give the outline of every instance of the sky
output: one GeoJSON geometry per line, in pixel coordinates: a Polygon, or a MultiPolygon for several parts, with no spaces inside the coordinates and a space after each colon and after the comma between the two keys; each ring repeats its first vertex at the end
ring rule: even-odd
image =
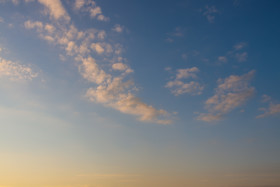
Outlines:
{"type": "Polygon", "coordinates": [[[276,0],[267,1],[261,0],[231,0],[227,1],[217,0],[141,0],[0,0],[0,169],[0,187],[171,187],[280,187],[280,72],[279,44],[280,40],[280,2],[276,0]]]}

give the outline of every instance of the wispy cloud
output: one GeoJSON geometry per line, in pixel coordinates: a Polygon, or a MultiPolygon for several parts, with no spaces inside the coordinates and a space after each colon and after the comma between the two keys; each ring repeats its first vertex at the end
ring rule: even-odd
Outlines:
{"type": "Polygon", "coordinates": [[[184,37],[185,33],[185,29],[183,29],[180,27],[176,27],[172,32],[168,33],[167,32],[167,36],[166,41],[169,42],[174,42],[175,38],[182,37],[184,37]]]}
{"type": "Polygon", "coordinates": [[[242,49],[247,46],[247,43],[243,42],[239,42],[241,43],[237,43],[236,46],[235,44],[233,48],[237,51],[242,49]]]}
{"type": "Polygon", "coordinates": [[[199,95],[202,93],[203,87],[201,84],[196,81],[193,81],[193,79],[197,79],[197,74],[199,71],[200,70],[196,67],[191,67],[193,68],[179,69],[178,68],[177,73],[174,79],[166,83],[165,87],[170,89],[172,93],[176,96],[181,95],[186,93],[194,95],[199,95]],[[188,79],[192,79],[192,81],[187,81],[185,80],[190,80],[188,79]]]}
{"type": "Polygon", "coordinates": [[[56,20],[63,19],[67,21],[70,21],[70,18],[68,14],[64,8],[60,0],[38,0],[38,2],[45,6],[46,10],[46,11],[50,16],[56,20]]]}
{"type": "MultiPolygon", "coordinates": [[[[134,71],[129,66],[124,63],[123,52],[123,48],[121,44],[117,43],[110,39],[107,39],[106,31],[95,28],[91,28],[83,31],[76,28],[74,24],[67,22],[62,24],[58,22],[47,23],[43,23],[39,21],[35,21],[27,20],[24,25],[26,29],[30,29],[34,30],[38,33],[39,37],[59,47],[66,53],[59,56],[67,56],[73,59],[77,65],[79,72],[84,79],[93,84],[88,90],[85,95],[91,102],[100,103],[107,107],[113,108],[123,113],[137,116],[140,121],[162,124],[170,124],[171,122],[169,113],[162,109],[157,109],[143,102],[140,98],[136,97],[135,92],[137,89],[133,81],[127,76],[134,71]]],[[[94,1],[75,1],[75,8],[84,11],[90,12],[90,16],[99,19],[98,16],[102,15],[101,8],[97,6],[94,1]]],[[[62,5],[61,2],[57,4],[62,5]]]]}
{"type": "Polygon", "coordinates": [[[218,86],[215,91],[215,95],[209,98],[205,103],[205,107],[208,111],[208,113],[202,113],[198,116],[197,120],[209,121],[207,122],[212,121],[219,120],[225,115],[230,112],[234,109],[242,105],[253,95],[255,91],[254,87],[250,86],[250,82],[253,77],[254,77],[255,71],[253,70],[245,74],[240,76],[234,75],[232,75],[225,79],[219,79],[218,82],[218,86]]]}
{"type": "Polygon", "coordinates": [[[236,55],[235,56],[238,62],[243,62],[247,61],[248,56],[247,52],[242,52],[244,53],[236,53],[236,55]]]}
{"type": "Polygon", "coordinates": [[[119,25],[121,24],[116,24],[113,28],[112,30],[119,33],[122,33],[124,29],[123,26],[119,25]]]}
{"type": "Polygon", "coordinates": [[[271,97],[267,95],[263,95],[263,99],[262,102],[267,103],[269,103],[269,106],[266,108],[259,108],[260,111],[263,111],[263,114],[258,115],[256,118],[262,118],[275,115],[280,115],[280,103],[277,103],[273,102],[271,97]]]}
{"type": "Polygon", "coordinates": [[[225,56],[219,56],[218,59],[218,61],[223,62],[224,62],[224,63],[228,61],[227,57],[225,56]]]}
{"type": "Polygon", "coordinates": [[[100,21],[109,21],[109,18],[103,15],[101,7],[97,6],[95,2],[96,1],[90,0],[75,0],[74,7],[74,9],[83,11],[84,12],[88,12],[91,18],[96,19],[100,21]]]}
{"type": "Polygon", "coordinates": [[[35,73],[34,70],[32,70],[30,66],[24,65],[19,63],[4,59],[0,57],[0,78],[6,78],[11,81],[29,81],[37,77],[39,73],[35,73]]]}
{"type": "Polygon", "coordinates": [[[240,42],[236,44],[232,47],[232,49],[228,51],[225,55],[221,56],[218,57],[218,61],[224,63],[228,62],[229,59],[233,59],[238,61],[239,62],[243,62],[247,61],[248,57],[248,53],[243,49],[247,46],[247,43],[244,42],[240,42]]]}
{"type": "Polygon", "coordinates": [[[215,19],[216,14],[219,13],[218,9],[214,6],[210,6],[206,5],[204,9],[201,10],[202,14],[206,17],[209,23],[213,23],[215,19]]]}

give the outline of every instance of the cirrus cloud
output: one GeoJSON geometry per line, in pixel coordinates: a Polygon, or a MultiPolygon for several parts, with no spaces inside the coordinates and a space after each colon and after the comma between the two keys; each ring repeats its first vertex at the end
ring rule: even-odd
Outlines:
{"type": "Polygon", "coordinates": [[[251,80],[254,76],[255,72],[254,69],[246,74],[240,76],[236,75],[232,75],[224,79],[218,79],[218,87],[216,88],[214,96],[213,96],[206,100],[205,107],[208,111],[208,113],[202,113],[198,116],[198,120],[206,121],[211,122],[209,121],[214,121],[222,119],[222,117],[236,108],[244,104],[255,92],[255,88],[249,85],[251,80]]]}

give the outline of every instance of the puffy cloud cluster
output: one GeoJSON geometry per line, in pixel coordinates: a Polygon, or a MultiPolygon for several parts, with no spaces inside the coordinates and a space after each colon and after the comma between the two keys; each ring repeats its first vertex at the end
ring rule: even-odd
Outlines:
{"type": "Polygon", "coordinates": [[[65,21],[70,21],[70,18],[63,6],[60,0],[38,0],[38,2],[45,6],[46,10],[46,11],[50,16],[52,18],[56,20],[63,19],[65,21]]]}
{"type": "Polygon", "coordinates": [[[28,66],[7,60],[4,59],[0,57],[0,77],[10,79],[8,80],[15,81],[29,81],[33,79],[38,76],[38,73],[36,73],[28,66]]]}
{"type": "Polygon", "coordinates": [[[108,21],[109,19],[109,18],[104,16],[100,7],[96,5],[96,3],[94,1],[90,0],[75,0],[74,7],[74,9],[79,10],[81,10],[85,12],[88,12],[91,18],[96,19],[100,21],[108,21]]]}
{"type": "MultiPolygon", "coordinates": [[[[171,123],[169,113],[161,109],[157,109],[152,106],[145,103],[136,97],[134,93],[136,89],[134,82],[126,76],[134,71],[129,66],[124,63],[125,59],[122,55],[123,50],[121,45],[107,39],[106,31],[93,28],[81,31],[68,22],[61,23],[51,19],[53,23],[45,23],[37,21],[33,21],[29,20],[24,23],[25,29],[32,29],[36,31],[40,38],[60,47],[66,52],[60,55],[64,59],[64,55],[73,58],[77,64],[79,72],[84,79],[93,84],[87,91],[86,96],[90,101],[103,104],[105,106],[113,108],[123,113],[137,116],[140,121],[157,123],[160,124],[167,124],[171,123]]],[[[86,0],[76,0],[74,5],[76,10],[80,10],[89,12],[91,17],[99,20],[103,20],[101,8],[97,6],[94,1],[86,0]]],[[[51,16],[54,18],[60,19],[60,14],[52,12],[53,5],[50,5],[54,2],[45,3],[44,4],[48,8],[51,16]]],[[[56,1],[60,11],[65,10],[59,0],[56,1]]],[[[116,32],[120,32],[120,29],[116,27],[116,32]]]]}
{"type": "Polygon", "coordinates": [[[170,88],[171,92],[176,96],[187,93],[194,95],[199,95],[201,94],[203,89],[204,89],[202,85],[196,81],[184,81],[184,79],[197,79],[197,74],[199,71],[200,70],[196,67],[191,67],[193,68],[182,69],[178,69],[177,72],[175,79],[171,81],[168,81],[165,87],[170,88]]]}
{"type": "Polygon", "coordinates": [[[268,103],[269,103],[269,106],[266,108],[259,108],[259,110],[263,111],[263,114],[258,115],[257,118],[262,118],[274,115],[280,115],[280,104],[277,104],[271,101],[271,97],[267,96],[268,95],[263,95],[263,102],[268,103]]]}
{"type": "Polygon", "coordinates": [[[116,24],[112,30],[119,33],[122,33],[124,29],[121,25],[117,24],[116,24]]]}
{"type": "Polygon", "coordinates": [[[226,114],[245,103],[250,97],[254,94],[255,88],[250,86],[249,84],[255,73],[254,69],[246,74],[240,76],[234,75],[232,75],[225,79],[224,80],[220,79],[218,81],[218,87],[216,88],[215,95],[209,98],[205,103],[205,107],[208,111],[208,113],[204,113],[200,114],[198,118],[199,120],[208,121],[212,121],[219,120],[226,114]]]}
{"type": "Polygon", "coordinates": [[[209,5],[205,6],[204,10],[202,11],[204,16],[206,17],[209,23],[213,23],[215,19],[215,15],[219,12],[215,6],[207,6],[209,5]]]}

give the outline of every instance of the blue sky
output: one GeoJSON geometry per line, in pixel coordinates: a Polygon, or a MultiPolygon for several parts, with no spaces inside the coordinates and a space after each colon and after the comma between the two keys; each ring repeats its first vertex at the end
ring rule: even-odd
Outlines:
{"type": "Polygon", "coordinates": [[[27,186],[57,187],[164,186],[172,185],[202,187],[206,186],[255,187],[279,186],[280,165],[279,124],[280,120],[279,55],[280,30],[278,1],[208,1],[166,0],[162,1],[100,0],[52,0],[0,0],[0,97],[0,128],[0,164],[4,169],[0,173],[0,187],[27,186]]]}

